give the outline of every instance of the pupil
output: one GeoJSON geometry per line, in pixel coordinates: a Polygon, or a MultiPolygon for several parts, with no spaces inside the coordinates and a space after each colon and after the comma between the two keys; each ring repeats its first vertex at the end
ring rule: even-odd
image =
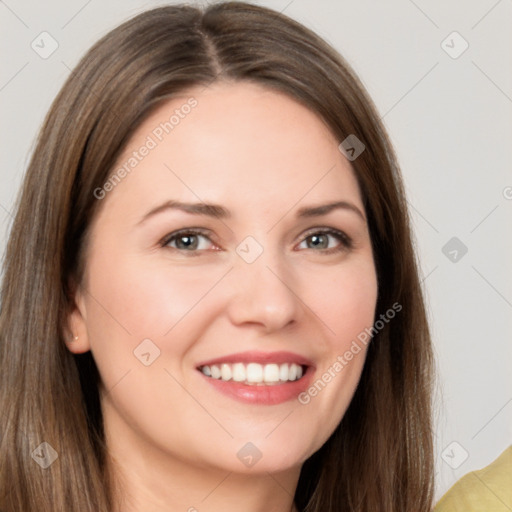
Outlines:
{"type": "Polygon", "coordinates": [[[328,244],[327,237],[324,235],[312,235],[311,237],[311,241],[313,246],[316,247],[326,248],[328,244]]]}
{"type": "Polygon", "coordinates": [[[196,248],[197,246],[197,239],[194,235],[190,236],[188,235],[186,236],[181,236],[178,240],[178,244],[176,244],[182,248],[188,249],[191,248],[196,248]]]}

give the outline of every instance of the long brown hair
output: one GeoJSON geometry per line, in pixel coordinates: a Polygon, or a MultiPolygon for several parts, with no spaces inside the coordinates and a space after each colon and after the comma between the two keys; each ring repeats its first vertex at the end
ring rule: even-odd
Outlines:
{"type": "Polygon", "coordinates": [[[0,320],[0,509],[6,512],[48,512],[58,510],[89,512],[114,510],[113,493],[107,477],[105,444],[98,390],[98,373],[91,354],[73,355],[65,347],[66,321],[72,304],[73,284],[81,282],[88,229],[100,204],[93,191],[103,185],[134,130],[160,103],[193,87],[219,80],[250,81],[284,92],[319,115],[340,142],[353,133],[367,149],[352,163],[360,187],[368,219],[378,278],[377,318],[398,302],[402,311],[372,337],[360,383],[343,420],[324,446],[304,463],[295,496],[296,505],[304,512],[348,511],[425,512],[432,508],[433,474],[430,390],[432,371],[430,338],[411,236],[405,197],[396,157],[374,106],[357,77],[340,55],[315,34],[293,20],[266,8],[236,2],[215,4],[203,10],[189,6],[167,6],[144,12],[106,35],[91,48],[72,73],[55,100],[44,123],[24,181],[6,251],[0,320]],[[46,441],[59,457],[46,469],[35,463],[34,453],[46,441]]]}

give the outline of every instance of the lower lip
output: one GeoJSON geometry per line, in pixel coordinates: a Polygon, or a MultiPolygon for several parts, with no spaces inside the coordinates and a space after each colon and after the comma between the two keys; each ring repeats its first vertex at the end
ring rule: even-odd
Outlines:
{"type": "Polygon", "coordinates": [[[313,367],[308,367],[301,379],[280,384],[268,385],[247,385],[239,382],[231,381],[225,381],[209,377],[200,372],[204,379],[217,390],[226,395],[240,402],[252,404],[269,405],[276,405],[290,400],[297,399],[298,395],[307,389],[311,380],[313,372],[313,367]]]}

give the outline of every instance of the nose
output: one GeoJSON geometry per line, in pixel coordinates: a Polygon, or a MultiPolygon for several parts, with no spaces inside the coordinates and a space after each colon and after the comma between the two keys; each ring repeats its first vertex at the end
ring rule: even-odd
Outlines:
{"type": "Polygon", "coordinates": [[[267,333],[279,330],[289,326],[300,320],[303,312],[303,306],[297,291],[297,280],[293,274],[278,255],[271,256],[269,251],[265,251],[254,263],[248,263],[240,259],[231,275],[234,292],[229,303],[228,312],[231,321],[236,325],[258,325],[267,333]]]}

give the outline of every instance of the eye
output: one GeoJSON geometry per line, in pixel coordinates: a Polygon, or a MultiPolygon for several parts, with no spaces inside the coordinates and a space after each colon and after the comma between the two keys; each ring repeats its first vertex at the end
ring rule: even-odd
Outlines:
{"type": "Polygon", "coordinates": [[[298,245],[299,249],[312,249],[320,251],[318,252],[331,253],[348,249],[352,247],[352,241],[345,233],[331,228],[326,229],[317,229],[314,231],[309,232],[304,240],[298,245]]]}
{"type": "Polygon", "coordinates": [[[207,250],[211,248],[214,244],[206,233],[200,230],[194,229],[187,229],[171,233],[162,240],[161,246],[177,250],[191,252],[207,250]]]}

